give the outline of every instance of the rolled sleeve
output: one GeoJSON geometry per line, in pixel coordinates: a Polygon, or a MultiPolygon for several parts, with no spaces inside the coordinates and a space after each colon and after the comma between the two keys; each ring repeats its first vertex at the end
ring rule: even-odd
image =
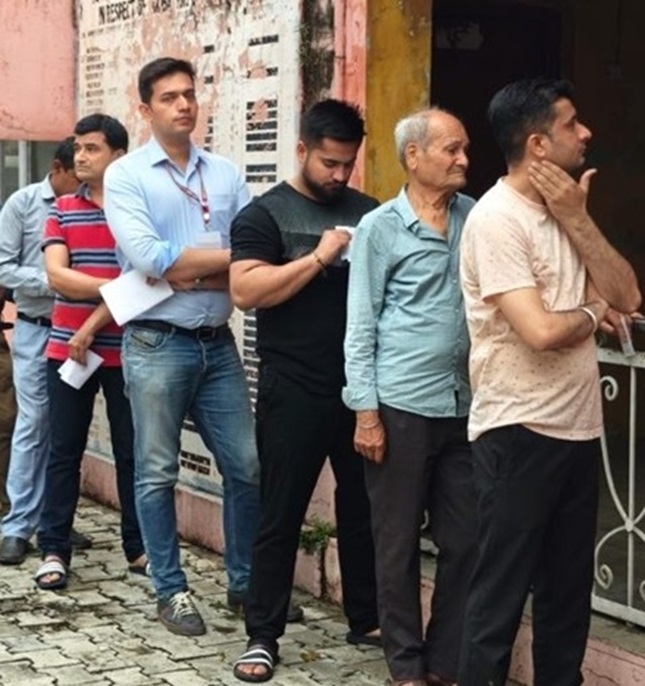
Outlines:
{"type": "Polygon", "coordinates": [[[109,227],[122,254],[133,268],[148,276],[160,279],[180,256],[183,246],[161,239],[154,227],[143,191],[140,187],[138,181],[129,174],[127,170],[116,164],[107,169],[104,182],[104,209],[109,227]]]}
{"type": "MultiPolygon", "coordinates": [[[[25,259],[24,233],[26,229],[25,225],[29,199],[27,195],[18,191],[7,200],[0,213],[0,284],[4,287],[12,289],[20,289],[25,295],[35,297],[43,297],[51,295],[46,274],[42,266],[31,264],[21,264],[25,259]]],[[[37,244],[33,246],[32,252],[38,255],[40,248],[39,240],[37,244]]]]}
{"type": "Polygon", "coordinates": [[[368,218],[360,223],[353,237],[347,308],[347,326],[344,346],[345,354],[345,369],[347,382],[342,394],[344,403],[354,411],[378,409],[378,398],[376,367],[377,321],[383,305],[386,264],[379,248],[376,233],[368,218]]]}

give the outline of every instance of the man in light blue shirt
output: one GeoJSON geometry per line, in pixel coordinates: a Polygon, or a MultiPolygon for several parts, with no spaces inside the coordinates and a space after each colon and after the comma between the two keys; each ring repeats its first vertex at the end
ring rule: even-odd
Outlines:
{"type": "Polygon", "coordinates": [[[110,165],[105,176],[105,213],[119,249],[117,254],[125,271],[135,269],[151,278],[168,280],[176,293],[127,325],[123,341],[123,368],[135,426],[136,503],[157,598],[158,618],[174,633],[192,636],[205,633],[205,625],[189,594],[186,577],[180,565],[174,498],[179,466],[180,433],[185,416],[190,415],[222,474],[224,489],[224,527],[229,594],[245,594],[249,578],[251,549],[259,517],[259,465],[255,446],[251,406],[242,365],[227,321],[233,308],[228,294],[229,226],[237,211],[249,201],[249,194],[240,172],[228,159],[197,149],[190,139],[198,113],[192,65],[184,60],[163,57],[144,66],[139,75],[140,112],[151,128],[152,137],[146,145],[110,165]]]}
{"type": "Polygon", "coordinates": [[[37,528],[43,501],[45,471],[49,453],[49,425],[46,364],[44,352],[50,331],[54,293],[49,289],[41,249],[43,228],[48,211],[57,196],[75,192],[79,184],[74,174],[74,159],[73,138],[67,138],[57,147],[49,174],[44,180],[19,189],[8,198],[0,214],[0,285],[12,290],[18,313],[12,339],[13,378],[18,409],[11,447],[11,454],[7,479],[7,492],[11,505],[2,523],[3,540],[0,549],[0,564],[21,564],[28,550],[28,541],[37,528]]]}
{"type": "Polygon", "coordinates": [[[342,395],[347,405],[356,412],[355,448],[365,457],[366,483],[372,509],[380,622],[385,656],[395,685],[450,684],[456,682],[462,619],[475,542],[474,495],[466,427],[470,398],[467,364],[469,344],[459,280],[459,243],[464,222],[475,201],[457,192],[466,182],[468,136],[460,121],[445,111],[433,109],[402,119],[395,131],[398,152],[408,180],[398,196],[362,218],[352,242],[345,351],[347,384],[342,395]],[[423,636],[419,598],[420,573],[418,536],[423,513],[429,502],[432,533],[439,551],[431,620],[423,636]]]}

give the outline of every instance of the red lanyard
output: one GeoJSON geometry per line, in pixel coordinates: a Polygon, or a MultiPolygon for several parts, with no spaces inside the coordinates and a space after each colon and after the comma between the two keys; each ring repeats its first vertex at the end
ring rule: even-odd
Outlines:
{"type": "Polygon", "coordinates": [[[196,168],[200,183],[200,196],[188,187],[178,182],[173,173],[171,164],[167,161],[163,164],[170,177],[179,190],[183,192],[188,198],[196,202],[200,205],[202,212],[204,225],[207,229],[210,221],[210,212],[207,195],[200,167],[200,161],[198,160],[196,168]]]}

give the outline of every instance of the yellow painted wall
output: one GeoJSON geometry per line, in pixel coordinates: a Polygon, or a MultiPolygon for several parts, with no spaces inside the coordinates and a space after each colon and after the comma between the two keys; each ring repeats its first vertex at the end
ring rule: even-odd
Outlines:
{"type": "Polygon", "coordinates": [[[371,0],[367,3],[368,11],[368,36],[366,102],[367,135],[365,157],[365,190],[381,200],[386,200],[396,194],[403,180],[403,174],[396,156],[393,137],[394,126],[399,119],[409,113],[427,106],[430,84],[431,25],[432,0],[371,0]]]}

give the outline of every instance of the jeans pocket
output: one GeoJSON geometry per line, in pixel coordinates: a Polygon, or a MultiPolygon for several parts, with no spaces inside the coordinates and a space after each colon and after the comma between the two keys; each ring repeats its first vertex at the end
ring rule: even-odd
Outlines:
{"type": "Polygon", "coordinates": [[[164,332],[137,327],[129,327],[126,330],[124,339],[129,351],[134,352],[138,351],[145,352],[161,349],[172,334],[171,332],[164,332]]]}

